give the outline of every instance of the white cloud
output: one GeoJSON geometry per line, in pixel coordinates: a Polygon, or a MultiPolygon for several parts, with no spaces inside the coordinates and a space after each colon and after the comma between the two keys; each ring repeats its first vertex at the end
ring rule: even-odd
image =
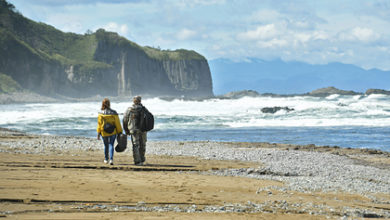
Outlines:
{"type": "Polygon", "coordinates": [[[328,33],[327,33],[323,31],[314,31],[312,35],[312,38],[315,40],[328,40],[330,38],[328,33]]]}
{"type": "Polygon", "coordinates": [[[108,31],[116,32],[123,36],[126,36],[128,33],[128,26],[125,24],[120,24],[113,22],[109,22],[109,23],[103,26],[103,30],[104,29],[108,31]]]}
{"type": "Polygon", "coordinates": [[[172,6],[174,6],[175,5],[180,8],[192,8],[198,6],[203,6],[218,5],[225,4],[226,0],[189,0],[191,1],[185,0],[176,0],[170,1],[168,0],[168,2],[166,2],[172,6]]]}
{"type": "Polygon", "coordinates": [[[86,29],[84,29],[82,22],[84,17],[80,16],[74,16],[63,13],[56,13],[58,14],[54,14],[47,17],[44,22],[51,25],[56,26],[65,32],[81,33],[85,33],[86,29]]]}
{"type": "MultiPolygon", "coordinates": [[[[195,4],[206,5],[221,4],[223,4],[227,1],[225,0],[192,0],[193,3],[195,4]]],[[[191,2],[191,1],[187,1],[187,2],[191,2]]]]}
{"type": "Polygon", "coordinates": [[[238,34],[238,38],[244,40],[263,40],[270,39],[276,36],[278,32],[276,29],[274,24],[266,24],[268,25],[259,26],[254,30],[246,31],[248,32],[240,33],[238,34]]]}
{"type": "Polygon", "coordinates": [[[175,41],[171,38],[159,36],[155,36],[154,40],[152,41],[154,42],[152,46],[157,47],[155,46],[160,47],[166,48],[169,49],[171,48],[166,46],[169,45],[167,46],[174,45],[175,41]]]}
{"type": "Polygon", "coordinates": [[[255,12],[251,15],[248,18],[249,22],[256,22],[267,23],[271,23],[275,21],[283,19],[283,17],[278,11],[267,9],[262,9],[255,12]]]}
{"type": "Polygon", "coordinates": [[[302,29],[307,29],[312,28],[312,23],[307,21],[292,21],[290,22],[294,27],[302,29]]]}
{"type": "Polygon", "coordinates": [[[272,39],[268,41],[258,41],[257,44],[259,47],[264,48],[271,48],[280,47],[284,47],[288,45],[288,41],[284,39],[278,39],[274,38],[276,39],[272,39]]]}
{"type": "Polygon", "coordinates": [[[177,36],[176,34],[177,39],[182,40],[187,40],[192,38],[196,36],[197,33],[195,31],[184,28],[185,29],[180,30],[177,34],[177,36]]]}
{"type": "Polygon", "coordinates": [[[305,43],[312,39],[312,34],[308,33],[301,33],[299,32],[294,35],[296,41],[303,43],[305,43]]]}
{"type": "MultiPolygon", "coordinates": [[[[326,41],[330,39],[329,34],[324,31],[311,30],[307,30],[297,29],[290,26],[283,22],[278,23],[280,24],[270,24],[259,26],[256,29],[241,33],[237,34],[237,40],[242,41],[255,41],[257,46],[261,48],[280,49],[289,49],[293,48],[296,49],[303,46],[308,46],[316,43],[314,41],[321,40],[326,41]]],[[[283,51],[280,52],[283,53],[283,51]]]]}
{"type": "Polygon", "coordinates": [[[352,32],[353,36],[357,39],[361,41],[374,41],[378,39],[379,38],[379,34],[377,34],[372,30],[368,28],[363,28],[357,27],[352,30],[352,32]]]}
{"type": "Polygon", "coordinates": [[[345,41],[352,41],[369,42],[373,42],[379,39],[380,38],[380,34],[377,33],[372,30],[373,29],[359,27],[355,27],[355,28],[345,31],[341,32],[339,35],[340,40],[345,41]]]}

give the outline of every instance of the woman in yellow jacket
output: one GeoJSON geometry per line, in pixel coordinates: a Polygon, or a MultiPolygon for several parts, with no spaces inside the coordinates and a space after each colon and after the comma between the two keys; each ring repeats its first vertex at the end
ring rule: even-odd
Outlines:
{"type": "Polygon", "coordinates": [[[104,163],[113,165],[114,144],[116,137],[116,135],[122,133],[122,129],[120,121],[118,115],[116,111],[110,108],[110,102],[108,98],[105,98],[102,102],[101,113],[100,111],[98,115],[97,138],[99,141],[101,135],[103,137],[103,141],[105,148],[104,152],[105,156],[104,163]]]}

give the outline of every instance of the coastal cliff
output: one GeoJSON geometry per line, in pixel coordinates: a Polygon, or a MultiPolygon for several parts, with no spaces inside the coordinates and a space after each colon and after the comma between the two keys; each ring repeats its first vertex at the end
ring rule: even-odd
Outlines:
{"type": "Polygon", "coordinates": [[[25,90],[52,97],[61,96],[69,97],[112,96],[142,95],[153,96],[194,97],[213,97],[211,74],[207,60],[201,55],[193,51],[180,49],[173,51],[141,46],[124,38],[115,33],[100,29],[95,32],[82,35],[71,33],[64,33],[46,24],[35,22],[24,17],[15,10],[14,6],[4,0],[0,0],[0,73],[8,76],[25,90]]]}

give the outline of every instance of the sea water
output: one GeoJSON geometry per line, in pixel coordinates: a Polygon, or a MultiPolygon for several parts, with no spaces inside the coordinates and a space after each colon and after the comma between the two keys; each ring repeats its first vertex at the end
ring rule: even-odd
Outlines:
{"type": "MultiPolygon", "coordinates": [[[[362,95],[350,96],[332,95],[327,97],[296,96],[288,97],[245,97],[238,99],[208,99],[200,101],[193,101],[176,99],[169,101],[157,98],[143,100],[143,104],[155,115],[155,129],[148,133],[148,140],[201,141],[258,142],[263,142],[297,144],[308,144],[360,148],[369,148],[390,151],[390,96],[382,95],[362,95]],[[277,106],[295,109],[292,111],[281,110],[274,113],[262,113],[261,108],[277,106]]],[[[26,132],[41,134],[68,135],[91,137],[96,137],[97,116],[102,102],[79,102],[77,103],[54,103],[20,104],[0,105],[0,127],[20,130],[26,132]]],[[[128,102],[112,102],[110,106],[118,112],[121,120],[125,111],[131,104],[130,98],[128,102]]]]}

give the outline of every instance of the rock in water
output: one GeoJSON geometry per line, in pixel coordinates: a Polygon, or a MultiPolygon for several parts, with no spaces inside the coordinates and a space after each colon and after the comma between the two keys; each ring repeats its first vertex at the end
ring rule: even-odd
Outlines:
{"type": "Polygon", "coordinates": [[[385,90],[381,89],[369,89],[364,93],[367,95],[375,94],[379,94],[390,95],[390,91],[385,90]]]}
{"type": "Polygon", "coordinates": [[[326,87],[328,88],[323,88],[315,90],[307,94],[311,96],[324,97],[335,94],[344,95],[361,95],[361,93],[359,93],[352,91],[341,90],[334,87],[326,87]]]}
{"type": "Polygon", "coordinates": [[[273,113],[271,114],[278,112],[276,111],[285,110],[288,112],[296,110],[295,109],[287,107],[266,107],[261,109],[262,113],[273,113]]]}
{"type": "Polygon", "coordinates": [[[221,96],[219,96],[219,98],[236,99],[244,97],[257,97],[261,95],[257,92],[253,90],[241,90],[243,91],[238,91],[230,92],[221,96]]]}

